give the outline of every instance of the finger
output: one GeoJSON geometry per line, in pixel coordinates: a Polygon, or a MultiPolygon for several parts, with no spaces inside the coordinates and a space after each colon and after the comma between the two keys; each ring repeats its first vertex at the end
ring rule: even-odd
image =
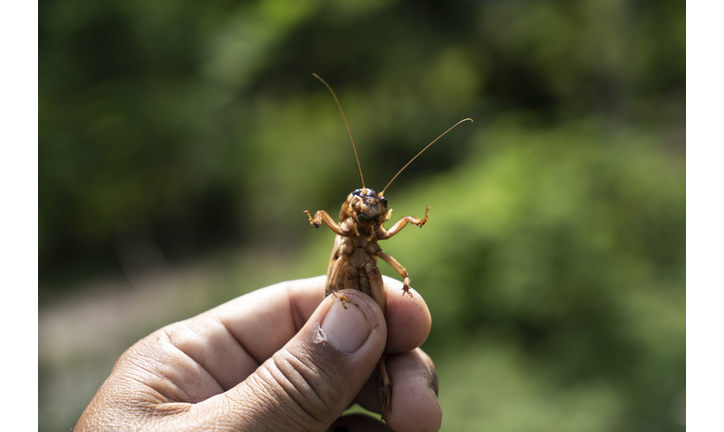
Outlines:
{"type": "Polygon", "coordinates": [[[415,431],[422,432],[439,430],[442,422],[442,409],[437,396],[438,392],[438,380],[434,365],[430,357],[419,348],[407,353],[391,356],[386,360],[388,372],[393,383],[392,410],[387,419],[389,427],[398,432],[415,431]]]}
{"type": "Polygon", "coordinates": [[[220,322],[231,334],[242,348],[259,364],[281,348],[299,331],[318,306],[324,297],[325,276],[284,282],[254,291],[223,304],[193,319],[205,320],[209,319],[220,322]]]}
{"type": "Polygon", "coordinates": [[[388,340],[385,352],[390,354],[407,352],[422,345],[429,335],[431,327],[431,314],[422,296],[413,289],[409,289],[413,294],[412,298],[402,294],[402,282],[389,277],[383,276],[387,301],[385,314],[388,328],[388,340]]]}
{"type": "MultiPolygon", "coordinates": [[[[391,411],[386,420],[388,425],[397,432],[412,431],[436,431],[440,429],[442,418],[441,406],[437,397],[438,389],[438,381],[434,364],[428,355],[419,348],[409,352],[385,357],[388,373],[393,385],[391,411]]],[[[377,379],[375,374],[365,385],[356,400],[363,407],[371,411],[379,413],[381,409],[377,395],[377,379]]]]}
{"type": "Polygon", "coordinates": [[[325,299],[294,338],[262,364],[256,371],[240,384],[229,391],[194,406],[196,414],[202,413],[217,416],[220,410],[240,429],[249,430],[265,429],[284,430],[326,430],[351,403],[377,364],[385,345],[387,331],[382,311],[372,299],[359,291],[345,290],[340,292],[347,298],[344,303],[332,296],[325,299]]]}

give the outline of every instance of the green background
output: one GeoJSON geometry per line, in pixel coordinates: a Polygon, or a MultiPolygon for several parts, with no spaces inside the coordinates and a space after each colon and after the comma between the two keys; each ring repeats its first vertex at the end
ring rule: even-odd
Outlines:
{"type": "MultiPolygon", "coordinates": [[[[154,329],[271,283],[325,273],[333,233],[311,228],[302,210],[325,209],[335,216],[346,195],[361,184],[343,121],[328,91],[310,74],[319,73],[337,91],[357,144],[367,186],[379,190],[421,148],[461,118],[473,117],[432,146],[385,193],[396,216],[421,215],[429,204],[431,221],[421,230],[409,228],[380,246],[406,266],[433,315],[433,331],[423,347],[437,363],[445,431],[677,431],[685,429],[685,7],[684,1],[565,0],[457,1],[301,1],[285,0],[184,2],[125,0],[55,0],[39,4],[39,418],[41,431],[70,429],[123,350],[154,329]]],[[[382,273],[397,275],[383,262],[382,273]]]]}

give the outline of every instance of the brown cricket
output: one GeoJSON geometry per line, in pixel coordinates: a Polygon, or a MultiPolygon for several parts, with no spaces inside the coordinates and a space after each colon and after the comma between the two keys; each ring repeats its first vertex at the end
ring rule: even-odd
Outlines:
{"type": "MultiPolygon", "coordinates": [[[[403,294],[412,297],[408,272],[394,257],[382,251],[377,241],[390,238],[399,232],[409,223],[422,227],[429,219],[429,205],[425,210],[425,215],[422,220],[411,216],[403,217],[388,230],[383,227],[384,223],[390,220],[392,212],[383,193],[402,171],[423,152],[435,142],[459,124],[472,119],[467,118],[458,122],[436,138],[407,163],[390,181],[380,193],[365,187],[360,163],[350,129],[338,99],[331,87],[318,74],[312,74],[329,89],[341,113],[351,140],[363,187],[352,191],[342,205],[339,215],[339,223],[336,223],[325,210],[318,210],[313,218],[307,209],[303,212],[308,216],[310,224],[318,229],[324,222],[336,235],[328,266],[325,296],[332,294],[338,296],[347,308],[344,297],[336,293],[343,289],[359,290],[374,298],[384,313],[386,309],[386,297],[381,273],[376,264],[379,257],[393,267],[403,279],[403,294]]],[[[378,395],[382,409],[382,418],[386,419],[391,410],[392,384],[386,370],[384,359],[380,359],[378,366],[379,381],[378,395]]]]}

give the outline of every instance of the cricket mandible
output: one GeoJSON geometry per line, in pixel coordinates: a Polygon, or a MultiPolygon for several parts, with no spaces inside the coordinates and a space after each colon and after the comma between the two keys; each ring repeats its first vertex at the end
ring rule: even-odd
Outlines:
{"type": "MultiPolygon", "coordinates": [[[[388,239],[398,233],[409,223],[421,227],[428,221],[430,206],[426,207],[424,218],[420,219],[412,216],[403,217],[389,229],[384,229],[384,223],[390,220],[392,212],[383,193],[405,168],[429,147],[447,133],[461,123],[473,120],[469,118],[461,120],[444,132],[424,148],[405,165],[379,193],[365,186],[359,159],[349,126],[339,101],[331,86],[316,74],[312,74],[326,86],[331,93],[341,113],[352,144],[363,187],[350,193],[340,209],[338,224],[325,210],[318,210],[313,218],[307,209],[303,212],[308,216],[310,224],[318,229],[324,222],[336,235],[328,265],[325,296],[332,294],[338,297],[347,308],[344,296],[336,292],[343,289],[352,289],[359,290],[372,297],[384,313],[386,309],[386,299],[382,275],[377,266],[378,257],[388,263],[403,279],[403,294],[412,297],[408,272],[394,257],[382,251],[377,241],[388,239]]],[[[378,364],[379,380],[378,395],[382,409],[382,418],[386,419],[391,409],[392,385],[382,358],[378,364]]]]}

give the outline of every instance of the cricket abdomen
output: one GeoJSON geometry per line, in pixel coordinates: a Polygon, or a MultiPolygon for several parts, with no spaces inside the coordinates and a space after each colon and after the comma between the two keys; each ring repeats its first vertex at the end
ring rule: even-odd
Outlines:
{"type": "Polygon", "coordinates": [[[373,298],[384,311],[386,307],[386,301],[381,273],[378,268],[376,254],[380,249],[376,242],[370,241],[363,237],[344,238],[339,246],[336,260],[344,260],[335,285],[335,290],[346,289],[353,289],[361,291],[373,298]]]}

